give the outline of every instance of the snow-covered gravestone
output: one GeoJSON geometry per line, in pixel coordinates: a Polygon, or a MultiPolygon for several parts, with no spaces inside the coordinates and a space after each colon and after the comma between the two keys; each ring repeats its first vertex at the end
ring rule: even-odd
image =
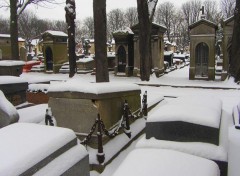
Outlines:
{"type": "Polygon", "coordinates": [[[139,86],[134,84],[112,83],[92,83],[84,82],[84,80],[80,80],[72,78],[72,79],[64,83],[50,85],[48,92],[49,98],[48,106],[51,107],[53,115],[56,119],[58,126],[65,127],[72,129],[77,134],[88,134],[92,127],[95,122],[98,112],[107,129],[113,127],[121,118],[123,114],[123,110],[124,100],[127,100],[132,112],[134,112],[140,109],[141,105],[140,95],[141,91],[139,86]]]}
{"type": "Polygon", "coordinates": [[[219,145],[219,137],[220,127],[222,108],[222,102],[218,99],[213,97],[188,96],[184,97],[181,97],[168,103],[152,113],[147,119],[146,128],[146,138],[149,139],[154,136],[156,139],[173,141],[190,142],[204,142],[219,145]]]}
{"type": "Polygon", "coordinates": [[[17,122],[19,119],[19,115],[16,109],[6,98],[2,91],[0,89],[0,128],[1,128],[10,124],[17,122]]]}
{"type": "Polygon", "coordinates": [[[192,155],[179,152],[172,150],[147,148],[149,149],[136,149],[131,152],[128,155],[115,172],[112,176],[157,176],[155,175],[164,176],[220,176],[219,168],[214,162],[203,158],[192,155]]]}
{"type": "Polygon", "coordinates": [[[12,60],[1,60],[0,63],[0,75],[5,75],[18,76],[22,74],[23,67],[25,63],[24,61],[12,60]]]}
{"type": "Polygon", "coordinates": [[[0,153],[1,158],[0,171],[0,176],[14,176],[18,175],[25,176],[58,176],[60,175],[65,176],[69,175],[74,176],[89,176],[89,159],[88,154],[84,146],[78,144],[77,139],[75,134],[72,130],[64,128],[54,127],[47,126],[27,123],[17,123],[0,129],[0,144],[1,148],[0,153]]]}

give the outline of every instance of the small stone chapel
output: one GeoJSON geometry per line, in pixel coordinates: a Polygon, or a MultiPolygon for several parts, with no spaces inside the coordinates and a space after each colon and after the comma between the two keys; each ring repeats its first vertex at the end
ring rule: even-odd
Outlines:
{"type": "Polygon", "coordinates": [[[216,31],[218,27],[215,23],[212,22],[205,19],[204,12],[200,20],[196,22],[189,26],[190,32],[190,54],[191,58],[190,58],[189,79],[192,80],[197,79],[214,80],[215,78],[215,51],[216,35],[216,31]]]}

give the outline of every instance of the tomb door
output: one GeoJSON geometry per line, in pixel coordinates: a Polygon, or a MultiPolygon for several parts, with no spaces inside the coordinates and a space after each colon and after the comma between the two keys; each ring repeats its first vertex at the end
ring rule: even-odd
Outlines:
{"type": "Polygon", "coordinates": [[[45,51],[46,55],[46,70],[53,70],[53,58],[52,49],[49,47],[47,47],[45,51]]]}
{"type": "Polygon", "coordinates": [[[195,63],[196,72],[195,70],[195,76],[200,77],[208,77],[208,67],[209,53],[209,49],[207,44],[202,42],[198,44],[195,51],[196,55],[195,60],[196,58],[195,63]]]}
{"type": "Polygon", "coordinates": [[[120,46],[117,53],[118,55],[118,72],[125,72],[126,64],[126,52],[123,46],[120,46]]]}

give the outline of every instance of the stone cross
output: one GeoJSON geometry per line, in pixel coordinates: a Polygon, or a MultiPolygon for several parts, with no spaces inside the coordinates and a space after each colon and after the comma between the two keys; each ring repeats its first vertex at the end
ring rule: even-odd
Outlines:
{"type": "Polygon", "coordinates": [[[204,6],[201,6],[203,7],[199,10],[202,11],[202,15],[204,15],[204,6]]]}

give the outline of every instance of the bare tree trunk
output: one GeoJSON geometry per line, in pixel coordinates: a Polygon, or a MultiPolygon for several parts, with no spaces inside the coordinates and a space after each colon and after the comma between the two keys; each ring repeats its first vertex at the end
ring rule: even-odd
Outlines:
{"type": "Polygon", "coordinates": [[[66,5],[65,9],[66,13],[66,21],[68,26],[67,31],[68,29],[68,46],[69,64],[70,68],[69,75],[70,78],[74,76],[76,72],[76,59],[75,46],[76,48],[75,39],[75,20],[76,16],[75,9],[75,0],[66,0],[66,5]]]}
{"type": "Polygon", "coordinates": [[[240,81],[240,47],[239,43],[240,39],[240,0],[236,0],[236,5],[234,15],[234,24],[232,40],[232,44],[230,58],[231,58],[230,62],[230,66],[229,71],[230,75],[234,77],[236,82],[240,81]]]}
{"type": "Polygon", "coordinates": [[[151,69],[150,62],[150,57],[149,53],[150,43],[150,22],[148,10],[148,5],[147,0],[137,0],[138,17],[139,21],[139,42],[140,60],[140,77],[142,81],[149,81],[150,77],[150,67],[151,69]]]}
{"type": "Polygon", "coordinates": [[[106,33],[106,0],[93,0],[93,4],[94,22],[94,27],[95,31],[94,35],[95,43],[95,53],[96,73],[96,82],[109,82],[108,64],[107,59],[107,47],[106,42],[107,44],[106,33]]]}
{"type": "Polygon", "coordinates": [[[10,0],[10,27],[11,43],[11,54],[12,60],[19,60],[19,54],[18,37],[18,22],[17,7],[18,9],[17,5],[17,1],[15,0],[10,0]]]}

